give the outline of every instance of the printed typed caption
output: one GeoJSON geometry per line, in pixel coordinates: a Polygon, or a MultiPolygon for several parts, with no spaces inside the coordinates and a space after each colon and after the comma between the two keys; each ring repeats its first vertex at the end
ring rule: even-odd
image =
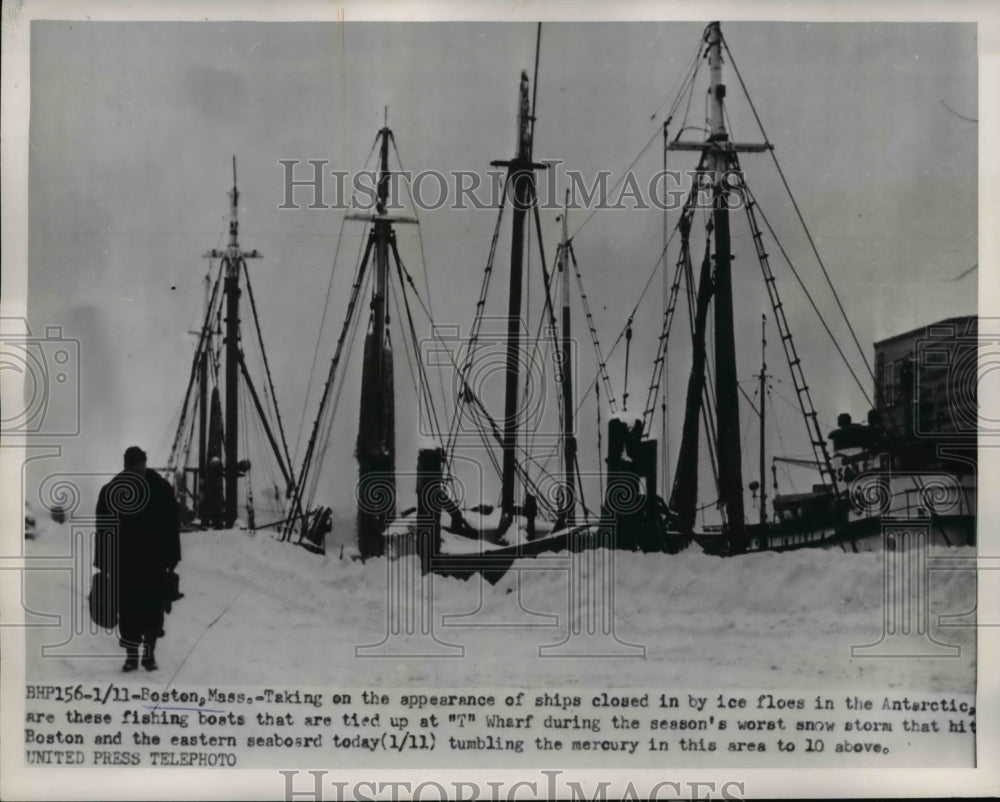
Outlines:
{"type": "Polygon", "coordinates": [[[290,689],[160,688],[114,682],[96,686],[28,684],[25,701],[25,762],[30,765],[201,767],[376,766],[390,756],[398,766],[584,766],[605,760],[616,765],[696,767],[974,765],[976,713],[974,698],[964,694],[906,694],[894,691],[856,693],[776,691],[576,690],[415,691],[290,689]]]}

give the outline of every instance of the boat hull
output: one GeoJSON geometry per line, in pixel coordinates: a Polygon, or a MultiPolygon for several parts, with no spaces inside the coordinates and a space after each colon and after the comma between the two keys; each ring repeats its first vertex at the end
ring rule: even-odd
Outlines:
{"type": "MultiPolygon", "coordinates": [[[[786,551],[804,548],[838,548],[846,552],[871,552],[886,549],[908,549],[912,543],[918,542],[940,548],[976,545],[976,519],[974,515],[956,514],[929,518],[875,517],[825,525],[795,528],[781,525],[768,528],[766,532],[751,532],[747,551],[786,551]],[[908,537],[907,533],[922,534],[922,538],[908,537]]],[[[707,554],[728,555],[734,554],[724,533],[704,532],[694,534],[694,540],[707,554]]]]}

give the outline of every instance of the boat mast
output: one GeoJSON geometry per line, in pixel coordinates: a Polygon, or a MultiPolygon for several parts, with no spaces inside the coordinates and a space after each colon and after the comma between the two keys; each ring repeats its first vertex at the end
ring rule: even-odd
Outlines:
{"type": "Polygon", "coordinates": [[[207,505],[208,436],[208,412],[209,354],[212,349],[212,338],[210,312],[210,277],[207,273],[204,280],[205,308],[205,330],[200,333],[202,349],[199,358],[199,440],[197,486],[197,514],[200,520],[204,521],[206,517],[207,505]]]}
{"type": "Polygon", "coordinates": [[[725,85],[722,78],[722,39],[719,24],[715,22],[708,27],[708,59],[710,71],[709,114],[710,142],[715,145],[709,153],[708,168],[712,191],[715,242],[714,289],[716,301],[715,314],[715,360],[717,404],[717,460],[719,468],[719,489],[727,526],[734,551],[745,550],[745,526],[735,344],[730,245],[730,226],[728,206],[730,191],[724,180],[731,163],[724,114],[725,85]]]}
{"type": "Polygon", "coordinates": [[[574,401],[572,391],[571,328],[569,265],[568,205],[570,192],[567,188],[562,219],[562,237],[558,267],[562,282],[561,290],[562,312],[561,328],[562,340],[562,360],[561,367],[563,410],[563,439],[565,482],[565,492],[564,505],[561,511],[561,522],[564,526],[571,523],[575,510],[575,489],[576,485],[575,468],[577,446],[574,433],[574,401]]]}
{"type": "MultiPolygon", "coordinates": [[[[761,152],[771,149],[768,143],[759,144],[731,142],[726,129],[724,99],[727,91],[722,79],[722,38],[719,22],[713,22],[706,28],[705,37],[710,73],[709,106],[709,136],[706,142],[671,141],[667,150],[699,151],[713,199],[712,227],[715,241],[714,271],[709,292],[715,297],[716,459],[718,471],[719,499],[732,552],[744,552],[748,546],[744,510],[741,443],[739,436],[739,417],[731,267],[729,210],[735,188],[727,182],[729,170],[738,169],[737,154],[741,152],[761,152]]],[[[686,487],[695,485],[693,480],[679,488],[683,466],[693,464],[679,457],[672,499],[684,504],[687,511],[681,522],[690,519],[691,501],[685,501],[686,487]]],[[[685,439],[696,442],[687,436],[687,432],[697,433],[693,418],[700,409],[701,400],[693,397],[690,382],[681,457],[685,455],[685,439]]],[[[699,299],[704,283],[699,282],[699,299]]],[[[701,368],[696,366],[691,369],[693,374],[701,368]]]]}
{"type": "Polygon", "coordinates": [[[762,314],[761,339],[762,353],[761,370],[759,376],[759,472],[760,493],[759,500],[760,525],[765,525],[767,521],[766,506],[767,496],[766,492],[765,427],[765,404],[766,380],[768,376],[766,372],[766,314],[762,314]]]}
{"type": "Polygon", "coordinates": [[[226,299],[226,327],[225,331],[226,363],[225,367],[224,480],[225,527],[230,528],[235,524],[237,513],[238,448],[239,410],[240,341],[239,324],[240,275],[247,258],[258,258],[262,255],[257,250],[243,251],[239,245],[238,198],[236,159],[234,155],[232,159],[234,185],[231,194],[231,213],[229,231],[229,241],[224,251],[212,250],[205,255],[210,258],[221,258],[224,275],[224,292],[226,299]]]}
{"type": "MultiPolygon", "coordinates": [[[[370,328],[365,339],[359,426],[356,449],[359,471],[359,485],[364,488],[366,482],[377,482],[378,509],[362,504],[358,511],[358,545],[362,557],[377,556],[383,552],[382,537],[387,522],[395,518],[395,447],[393,359],[387,325],[388,321],[389,253],[394,234],[387,212],[390,177],[388,161],[391,130],[387,127],[387,110],[380,134],[379,170],[377,180],[376,213],[372,218],[373,224],[370,240],[374,252],[375,284],[371,300],[370,328]]],[[[371,486],[368,495],[375,494],[376,488],[371,486]]]]}
{"type": "Polygon", "coordinates": [[[509,526],[515,513],[516,453],[518,434],[518,399],[522,296],[525,216],[535,198],[535,170],[545,166],[532,162],[532,116],[529,95],[529,79],[526,71],[522,71],[520,84],[517,150],[514,159],[507,161],[494,160],[490,165],[508,167],[507,185],[513,187],[513,207],[506,361],[506,376],[502,457],[501,519],[499,528],[502,532],[509,526]]]}

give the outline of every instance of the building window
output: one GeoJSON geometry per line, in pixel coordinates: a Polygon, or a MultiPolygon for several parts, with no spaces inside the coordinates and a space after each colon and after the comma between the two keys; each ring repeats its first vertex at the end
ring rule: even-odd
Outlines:
{"type": "Polygon", "coordinates": [[[895,403],[895,384],[896,380],[895,371],[895,363],[891,362],[887,362],[884,366],[883,389],[883,400],[886,407],[892,407],[895,403]]]}

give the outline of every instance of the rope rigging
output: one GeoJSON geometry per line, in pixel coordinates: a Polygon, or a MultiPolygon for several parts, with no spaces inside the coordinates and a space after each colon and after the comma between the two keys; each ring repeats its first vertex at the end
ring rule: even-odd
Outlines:
{"type": "Polygon", "coordinates": [[[272,412],[280,435],[280,440],[283,451],[283,455],[287,469],[286,480],[290,488],[295,482],[292,459],[289,451],[282,420],[278,407],[274,385],[261,330],[259,317],[251,282],[249,272],[244,261],[243,268],[253,320],[270,396],[272,412]]]}
{"type": "MultiPolygon", "coordinates": [[[[806,427],[821,474],[829,484],[833,493],[837,494],[837,482],[826,443],[802,368],[801,363],[784,311],[784,305],[779,296],[776,281],[770,267],[768,255],[762,243],[763,234],[756,220],[756,201],[747,189],[744,206],[754,243],[755,249],[769,297],[788,366],[806,427]]],[[[742,177],[737,158],[733,153],[733,163],[737,170],[737,175],[742,177]]],[[[740,177],[739,189],[745,189],[745,183],[740,177]]]]}
{"type": "MultiPolygon", "coordinates": [[[[874,380],[874,373],[865,352],[849,319],[807,225],[775,153],[773,148],[769,148],[769,152],[785,190],[792,204],[798,219],[806,235],[808,242],[848,329],[871,379],[874,380]]],[[[731,62],[738,80],[749,105],[762,136],[766,143],[770,141],[766,133],[761,119],[751,98],[741,73],[735,61],[724,37],[721,37],[722,44],[731,62]]]]}
{"type": "MultiPolygon", "coordinates": [[[[319,350],[323,340],[323,332],[326,324],[333,284],[347,218],[345,214],[341,219],[341,223],[338,233],[325,296],[323,310],[316,338],[312,360],[308,374],[306,392],[304,396],[299,428],[295,446],[295,457],[298,458],[299,448],[301,444],[301,438],[305,428],[307,408],[319,355],[319,350]]],[[[366,171],[378,143],[378,136],[376,135],[361,171],[366,171]]],[[[367,226],[359,243],[358,259],[367,239],[367,226]]]]}
{"type": "Polygon", "coordinates": [[[186,390],[183,398],[180,419],[168,460],[169,468],[175,468],[182,433],[186,426],[188,408],[194,397],[193,391],[199,372],[198,368],[203,350],[208,347],[208,337],[211,330],[210,324],[212,319],[217,313],[221,313],[221,294],[219,290],[222,283],[222,263],[220,262],[218,274],[211,293],[205,315],[204,322],[199,333],[199,337],[194,356],[186,390]]]}
{"type": "MultiPolygon", "coordinates": [[[[364,240],[367,244],[362,258],[356,270],[346,313],[324,384],[317,415],[314,421],[299,477],[299,481],[293,496],[293,517],[286,525],[282,540],[286,540],[290,537],[295,521],[295,516],[303,513],[310,507],[319,476],[313,476],[313,466],[318,441],[322,432],[328,431],[327,417],[332,418],[329,408],[329,403],[338,375],[338,368],[349,336],[353,339],[353,332],[356,328],[356,313],[360,296],[367,277],[365,269],[370,255],[372,244],[367,235],[364,240]],[[307,503],[303,509],[303,500],[307,503]]],[[[335,404],[339,397],[339,390],[335,396],[335,404]]],[[[325,446],[320,446],[321,450],[325,451],[325,446]]]]}

